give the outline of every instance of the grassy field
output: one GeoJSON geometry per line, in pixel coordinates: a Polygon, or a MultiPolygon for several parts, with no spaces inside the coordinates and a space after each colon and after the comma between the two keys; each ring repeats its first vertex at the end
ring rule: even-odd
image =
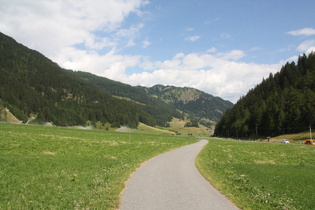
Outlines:
{"type": "Polygon", "coordinates": [[[130,129],[130,132],[137,133],[155,134],[160,135],[175,135],[175,133],[170,131],[166,129],[160,129],[156,127],[152,127],[144,124],[143,123],[139,123],[138,128],[136,129],[130,129]]]}
{"type": "Polygon", "coordinates": [[[215,139],[211,139],[208,144],[202,151],[198,157],[196,162],[199,169],[204,176],[218,189],[222,192],[242,209],[314,209],[315,205],[315,199],[313,198],[315,194],[314,180],[315,170],[315,163],[314,158],[315,150],[314,146],[292,144],[292,145],[270,143],[248,142],[231,140],[215,139]]]}
{"type": "Polygon", "coordinates": [[[199,123],[199,128],[195,127],[184,127],[184,125],[189,121],[187,120],[181,120],[177,118],[173,118],[173,119],[170,123],[170,128],[166,128],[169,130],[174,131],[181,133],[181,135],[186,136],[189,134],[193,134],[193,136],[208,137],[209,137],[213,134],[208,131],[209,128],[206,127],[200,124],[199,123]]]}
{"type": "Polygon", "coordinates": [[[49,127],[29,125],[14,125],[1,123],[0,128],[0,209],[116,209],[119,204],[119,195],[124,187],[124,183],[132,172],[144,161],[156,155],[196,141],[194,139],[175,137],[163,135],[152,135],[132,133],[124,133],[54,127],[49,127]]]}
{"type": "Polygon", "coordinates": [[[161,135],[178,135],[184,137],[195,137],[199,138],[200,137],[207,138],[211,136],[213,134],[208,131],[209,128],[206,127],[200,124],[199,123],[199,128],[195,127],[185,127],[185,124],[190,121],[186,120],[181,120],[177,118],[173,118],[173,119],[170,123],[170,127],[164,128],[166,127],[153,127],[140,123],[137,129],[132,129],[124,127],[121,132],[140,133],[154,134],[161,135]],[[188,134],[192,134],[193,135],[188,135],[188,134]]]}

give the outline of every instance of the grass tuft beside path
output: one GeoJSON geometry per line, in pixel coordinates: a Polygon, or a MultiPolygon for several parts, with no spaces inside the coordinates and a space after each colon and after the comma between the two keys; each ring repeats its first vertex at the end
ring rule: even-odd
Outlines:
{"type": "Polygon", "coordinates": [[[126,133],[108,132],[96,130],[85,130],[55,127],[23,125],[0,124],[0,207],[4,209],[116,209],[119,204],[119,195],[124,187],[124,183],[132,172],[144,161],[154,156],[181,146],[196,142],[192,139],[167,136],[126,133]]]}
{"type": "Polygon", "coordinates": [[[277,143],[264,143],[217,139],[211,139],[207,145],[198,156],[196,162],[198,167],[201,172],[210,182],[213,185],[235,203],[242,209],[313,209],[315,205],[315,199],[313,199],[315,192],[314,182],[315,168],[314,153],[315,155],[315,147],[306,145],[289,145],[277,143]]]}

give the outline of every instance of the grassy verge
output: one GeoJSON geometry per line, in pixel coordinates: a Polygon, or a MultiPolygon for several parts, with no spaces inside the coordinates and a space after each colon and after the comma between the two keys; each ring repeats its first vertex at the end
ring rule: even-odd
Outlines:
{"type": "Polygon", "coordinates": [[[202,174],[219,190],[242,209],[313,209],[315,205],[315,199],[313,199],[315,192],[314,184],[315,164],[314,157],[315,147],[304,145],[291,145],[268,143],[246,142],[230,140],[211,139],[208,144],[201,152],[196,161],[198,167],[202,174]]]}
{"type": "Polygon", "coordinates": [[[156,155],[193,142],[193,139],[165,136],[109,132],[94,130],[85,130],[55,127],[20,125],[0,124],[0,208],[5,209],[116,209],[119,204],[119,195],[124,187],[124,183],[132,172],[144,161],[156,155]]]}

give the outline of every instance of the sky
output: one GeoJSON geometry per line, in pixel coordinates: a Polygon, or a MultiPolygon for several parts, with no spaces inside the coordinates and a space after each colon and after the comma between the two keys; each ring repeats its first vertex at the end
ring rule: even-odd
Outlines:
{"type": "Polygon", "coordinates": [[[235,103],[244,95],[272,73],[277,73],[286,62],[296,61],[299,55],[315,51],[315,0],[309,0],[126,0],[0,0],[0,32],[12,37],[18,42],[45,55],[63,68],[88,72],[128,84],[151,87],[157,84],[196,88],[212,95],[217,96],[235,103]]]}

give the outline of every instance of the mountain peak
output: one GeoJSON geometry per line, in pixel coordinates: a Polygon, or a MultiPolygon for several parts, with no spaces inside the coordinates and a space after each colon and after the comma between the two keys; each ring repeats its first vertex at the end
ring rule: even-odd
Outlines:
{"type": "Polygon", "coordinates": [[[170,86],[156,85],[150,88],[140,87],[146,90],[146,92],[154,97],[158,98],[169,104],[174,105],[177,109],[182,111],[188,114],[190,118],[204,118],[213,121],[218,121],[224,112],[228,109],[233,107],[233,104],[218,97],[215,97],[202,91],[198,90],[194,88],[186,87],[180,87],[170,86]]]}

